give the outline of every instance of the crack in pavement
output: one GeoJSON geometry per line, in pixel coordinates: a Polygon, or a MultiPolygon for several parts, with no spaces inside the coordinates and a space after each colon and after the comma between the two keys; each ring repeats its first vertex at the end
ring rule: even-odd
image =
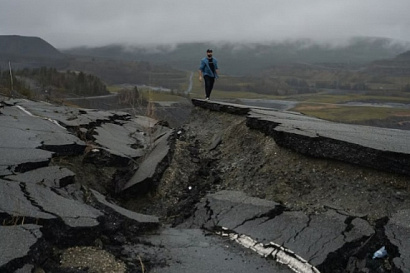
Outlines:
{"type": "MultiPolygon", "coordinates": [[[[250,218],[243,220],[243,222],[232,228],[234,230],[244,225],[248,222],[250,222],[260,218],[267,218],[263,223],[264,223],[275,218],[276,217],[282,214],[284,210],[284,208],[280,206],[276,206],[276,207],[266,213],[258,214],[250,218]]],[[[262,223],[259,223],[259,225],[262,224],[262,223]]]]}

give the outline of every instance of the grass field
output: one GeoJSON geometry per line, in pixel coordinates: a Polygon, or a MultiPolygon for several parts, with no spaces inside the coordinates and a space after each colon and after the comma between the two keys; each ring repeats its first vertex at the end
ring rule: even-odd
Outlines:
{"type": "Polygon", "coordinates": [[[332,104],[324,104],[304,103],[300,103],[295,107],[291,110],[302,113],[306,115],[315,117],[330,121],[348,123],[362,123],[366,121],[375,120],[384,120],[388,118],[397,117],[408,117],[410,120],[410,109],[406,109],[383,107],[344,106],[332,104]]]}
{"type": "MultiPolygon", "coordinates": [[[[377,90],[373,91],[369,91],[364,94],[360,92],[356,93],[354,91],[340,92],[337,94],[330,94],[327,92],[322,92],[310,94],[302,94],[283,96],[268,95],[251,92],[240,91],[240,85],[245,83],[237,80],[238,91],[232,90],[228,91],[219,89],[218,84],[218,80],[216,80],[214,89],[210,99],[231,99],[233,100],[241,98],[248,99],[265,99],[295,101],[299,103],[291,110],[302,113],[306,115],[331,121],[349,123],[362,123],[371,120],[383,120],[394,117],[410,117],[410,109],[395,107],[350,106],[342,104],[350,102],[373,103],[393,103],[410,104],[410,93],[408,92],[377,90]]],[[[182,101],[188,98],[204,98],[204,82],[199,82],[197,73],[194,72],[192,89],[190,95],[178,94],[172,94],[168,92],[159,92],[144,90],[139,90],[144,98],[151,101],[182,101]]],[[[117,92],[121,88],[111,85],[108,89],[112,92],[117,92]]],[[[188,83],[180,88],[188,88],[188,83]]]]}

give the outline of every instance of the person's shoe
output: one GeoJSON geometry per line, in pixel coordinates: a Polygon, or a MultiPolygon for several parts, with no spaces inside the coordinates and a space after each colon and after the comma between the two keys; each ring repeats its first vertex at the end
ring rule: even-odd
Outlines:
{"type": "Polygon", "coordinates": [[[210,98],[208,97],[206,97],[205,100],[210,100],[210,98]]]}

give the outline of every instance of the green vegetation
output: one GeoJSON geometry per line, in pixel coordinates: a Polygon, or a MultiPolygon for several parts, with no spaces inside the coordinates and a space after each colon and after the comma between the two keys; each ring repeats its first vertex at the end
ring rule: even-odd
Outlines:
{"type": "MultiPolygon", "coordinates": [[[[358,120],[381,119],[400,115],[408,110],[376,107],[356,107],[340,105],[351,102],[376,103],[410,103],[410,61],[406,58],[393,58],[406,50],[405,47],[387,47],[390,41],[382,39],[355,39],[345,48],[334,48],[323,45],[316,45],[310,41],[295,41],[287,43],[257,44],[220,44],[213,47],[220,64],[221,76],[216,82],[212,97],[216,99],[268,99],[296,101],[300,103],[294,110],[310,115],[341,122],[358,120]],[[384,58],[391,58],[385,60],[373,61],[384,58]]],[[[12,89],[28,97],[43,95],[57,97],[102,95],[111,92],[119,93],[122,103],[134,106],[138,104],[145,105],[153,101],[180,101],[189,97],[204,98],[204,85],[198,81],[197,67],[208,44],[181,44],[173,48],[162,47],[149,49],[143,48],[124,48],[117,46],[90,49],[82,48],[66,51],[72,54],[69,58],[61,54],[54,57],[61,60],[61,66],[68,72],[60,72],[53,68],[26,69],[13,71],[13,88],[11,83],[8,69],[4,66],[0,72],[0,92],[7,95],[12,89]],[[184,94],[190,83],[191,71],[194,71],[191,94],[184,94]],[[149,86],[167,88],[169,92],[149,90],[149,86]]],[[[46,59],[53,51],[44,44],[34,53],[46,59]]]]}
{"type": "MultiPolygon", "coordinates": [[[[392,64],[364,64],[364,59],[373,60],[383,58],[392,58],[406,49],[387,47],[389,41],[381,39],[355,39],[345,48],[337,48],[315,45],[308,41],[297,41],[281,44],[274,43],[270,45],[256,45],[247,44],[237,45],[227,44],[214,47],[223,74],[217,81],[215,88],[215,96],[230,98],[240,96],[248,97],[301,96],[308,94],[320,93],[324,89],[359,91],[385,91],[388,97],[392,91],[410,91],[410,80],[404,74],[407,66],[400,63],[397,71],[392,64]],[[235,73],[239,68],[242,72],[235,73]]],[[[204,52],[198,52],[200,48],[210,45],[199,44],[180,44],[174,48],[160,47],[151,49],[141,48],[129,48],[125,49],[120,46],[112,46],[92,49],[80,48],[66,51],[77,56],[70,60],[70,69],[79,69],[98,76],[110,85],[119,84],[144,85],[169,88],[175,93],[182,93],[188,88],[190,71],[195,71],[193,95],[203,96],[203,89],[197,82],[196,68],[204,52]]]]}
{"type": "Polygon", "coordinates": [[[181,101],[185,100],[185,98],[179,95],[167,93],[168,92],[156,92],[150,91],[146,90],[148,91],[141,91],[141,94],[144,99],[148,101],[158,101],[156,102],[165,101],[181,101]]]}
{"type": "Polygon", "coordinates": [[[410,48],[405,45],[392,46],[392,40],[380,38],[357,37],[344,46],[338,47],[317,43],[311,40],[296,40],[283,42],[259,43],[220,43],[216,44],[204,43],[186,43],[173,46],[154,46],[150,48],[138,47],[126,47],[119,45],[106,46],[94,48],[81,47],[64,51],[71,55],[92,56],[96,58],[106,58],[123,61],[137,60],[159,65],[166,64],[184,71],[192,71],[197,69],[200,59],[204,57],[206,49],[212,47],[215,57],[219,60],[221,70],[224,74],[246,76],[258,76],[265,70],[273,66],[292,63],[337,63],[364,64],[376,60],[392,58],[410,48]]]}
{"type": "Polygon", "coordinates": [[[364,94],[360,94],[352,92],[345,92],[341,91],[340,90],[341,94],[330,94],[325,92],[321,92],[313,94],[306,94],[286,96],[282,96],[281,99],[287,100],[298,101],[308,103],[323,103],[338,104],[351,102],[376,103],[410,103],[410,93],[402,92],[367,92],[364,94]]]}
{"type": "MultiPolygon", "coordinates": [[[[260,97],[258,94],[269,97],[272,96],[292,96],[292,100],[301,100],[305,97],[318,99],[318,97],[310,95],[326,93],[331,90],[349,94],[345,98],[339,97],[322,95],[322,100],[326,100],[326,97],[344,101],[349,101],[355,99],[362,99],[360,94],[365,93],[366,99],[372,99],[371,96],[384,97],[388,100],[392,100],[392,97],[403,97],[406,92],[410,95],[410,78],[402,76],[389,76],[377,77],[372,74],[346,69],[334,69],[330,67],[321,66],[319,67],[307,65],[294,64],[280,66],[267,70],[259,76],[235,77],[227,75],[223,75],[216,81],[215,88],[219,91],[224,93],[228,97],[234,97],[240,94],[254,93],[252,96],[260,97]]],[[[398,101],[402,99],[393,99],[398,101]]],[[[195,76],[194,80],[198,81],[195,76]]]]}
{"type": "Polygon", "coordinates": [[[305,103],[301,103],[291,110],[302,113],[306,115],[315,117],[330,121],[346,123],[355,123],[362,124],[372,120],[384,120],[388,118],[395,117],[403,117],[405,118],[410,117],[410,109],[402,109],[383,107],[364,107],[346,106],[330,104],[321,104],[305,103]]]}
{"type": "MultiPolygon", "coordinates": [[[[320,91],[316,93],[285,95],[262,94],[253,92],[245,91],[241,90],[241,85],[247,85],[245,78],[226,77],[223,75],[215,82],[215,88],[212,94],[212,98],[219,99],[237,99],[241,98],[250,99],[268,99],[279,100],[298,101],[299,103],[293,110],[311,116],[335,122],[363,124],[371,124],[375,120],[386,120],[391,118],[404,121],[410,119],[410,110],[406,108],[380,107],[372,107],[368,106],[364,107],[342,105],[351,102],[374,103],[397,103],[410,104],[410,93],[405,91],[371,90],[362,91],[348,90],[339,90],[334,93],[326,91],[320,91]],[[238,88],[227,91],[222,89],[221,80],[230,81],[238,88]]],[[[193,91],[191,96],[197,98],[203,98],[204,90],[203,84],[195,77],[193,84],[193,91]]]]}
{"type": "Polygon", "coordinates": [[[167,88],[181,93],[187,85],[189,72],[177,70],[165,65],[154,65],[147,62],[137,61],[119,61],[84,57],[71,60],[69,67],[72,70],[80,70],[97,76],[105,81],[109,85],[117,85],[121,84],[136,85],[143,85],[167,88]]]}
{"type": "Polygon", "coordinates": [[[36,80],[40,84],[41,88],[45,89],[49,87],[51,88],[55,88],[60,91],[66,92],[73,93],[77,95],[102,95],[108,93],[107,89],[105,85],[100,79],[95,76],[89,74],[85,74],[83,71],[77,72],[68,71],[64,72],[59,72],[54,68],[49,68],[41,67],[43,68],[28,70],[30,69],[25,69],[17,71],[16,75],[36,80]]]}
{"type": "Polygon", "coordinates": [[[16,90],[25,96],[30,97],[31,91],[28,85],[23,81],[19,80],[13,74],[13,78],[11,78],[9,70],[5,70],[7,71],[0,71],[0,93],[5,94],[9,94],[12,89],[16,90]]]}
{"type": "Polygon", "coordinates": [[[146,101],[146,102],[151,101],[180,101],[185,100],[186,97],[190,96],[180,92],[175,92],[174,90],[168,91],[155,91],[148,87],[140,87],[132,86],[134,87],[129,86],[117,85],[111,85],[106,88],[112,93],[116,93],[121,94],[121,93],[138,92],[138,97],[146,101]]]}
{"type": "Polygon", "coordinates": [[[43,68],[27,69],[12,71],[13,79],[13,84],[12,84],[9,70],[0,72],[0,90],[4,93],[8,93],[11,88],[23,95],[30,97],[34,95],[34,93],[42,93],[46,92],[49,96],[50,92],[63,94],[73,94],[81,96],[88,96],[108,94],[108,91],[104,83],[98,78],[92,75],[86,74],[82,72],[74,72],[70,71],[64,72],[60,72],[53,68],[41,67],[43,68]]]}

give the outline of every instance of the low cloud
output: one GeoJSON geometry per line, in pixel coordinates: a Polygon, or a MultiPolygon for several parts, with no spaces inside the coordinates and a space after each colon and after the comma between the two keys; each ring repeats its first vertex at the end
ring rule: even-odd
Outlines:
{"type": "Polygon", "coordinates": [[[234,42],[262,42],[278,40],[309,38],[316,41],[331,43],[344,41],[354,36],[382,37],[405,41],[410,41],[410,33],[408,29],[410,18],[408,14],[410,7],[410,1],[406,0],[389,1],[385,0],[314,0],[310,1],[300,0],[260,0],[256,1],[232,0],[210,0],[206,1],[188,0],[171,1],[165,0],[133,0],[111,1],[73,0],[69,2],[50,0],[19,0],[17,1],[3,1],[0,13],[0,35],[14,35],[37,36],[42,38],[59,48],[66,48],[85,45],[90,46],[98,46],[117,43],[131,45],[154,44],[173,44],[187,42],[215,42],[219,41],[234,42]]]}

